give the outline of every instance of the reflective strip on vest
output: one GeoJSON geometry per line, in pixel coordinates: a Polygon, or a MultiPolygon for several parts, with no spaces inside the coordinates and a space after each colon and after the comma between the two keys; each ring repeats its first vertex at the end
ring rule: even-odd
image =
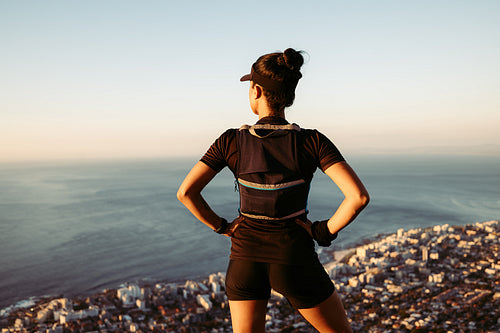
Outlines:
{"type": "Polygon", "coordinates": [[[255,189],[262,190],[276,190],[285,189],[299,185],[304,184],[306,180],[302,179],[301,179],[285,183],[273,184],[262,184],[246,181],[240,178],[238,178],[238,183],[244,186],[255,189]]]}
{"type": "Polygon", "coordinates": [[[262,129],[267,130],[290,130],[301,131],[301,128],[296,124],[275,125],[273,124],[256,124],[251,126],[247,125],[242,125],[239,130],[247,130],[253,135],[260,138],[265,138],[274,134],[273,132],[270,133],[262,136],[256,133],[256,130],[262,129]]]}
{"type": "Polygon", "coordinates": [[[291,219],[307,213],[307,195],[309,191],[309,183],[301,176],[300,167],[297,163],[295,136],[291,137],[291,132],[300,132],[301,128],[295,124],[276,125],[272,124],[256,124],[251,126],[247,125],[240,126],[238,137],[242,139],[238,144],[239,160],[237,174],[237,182],[240,187],[240,211],[241,215],[251,218],[270,221],[277,221],[291,219]],[[273,180],[270,174],[281,175],[273,180]],[[270,146],[271,142],[278,145],[270,146]],[[306,186],[303,190],[300,186],[306,186]],[[283,143],[287,144],[280,148],[283,143]],[[289,143],[293,145],[289,147],[289,143]]]}
{"type": "Polygon", "coordinates": [[[241,215],[252,218],[263,220],[273,220],[275,221],[284,220],[299,216],[303,214],[307,213],[307,211],[306,209],[302,209],[302,210],[296,212],[289,215],[283,217],[279,217],[275,218],[261,215],[255,215],[242,212],[240,212],[241,215]]]}

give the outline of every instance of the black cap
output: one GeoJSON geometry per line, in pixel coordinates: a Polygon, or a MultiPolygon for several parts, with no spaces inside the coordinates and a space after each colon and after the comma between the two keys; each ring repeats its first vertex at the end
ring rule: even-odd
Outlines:
{"type": "Polygon", "coordinates": [[[255,68],[255,64],[253,64],[251,69],[251,73],[245,75],[240,78],[240,81],[252,81],[266,89],[276,91],[282,88],[282,82],[265,77],[256,72],[255,68]]]}

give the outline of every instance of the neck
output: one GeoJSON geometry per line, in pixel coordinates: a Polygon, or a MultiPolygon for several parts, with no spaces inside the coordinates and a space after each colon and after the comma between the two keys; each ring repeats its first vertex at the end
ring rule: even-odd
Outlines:
{"type": "Polygon", "coordinates": [[[251,88],[250,93],[251,93],[250,100],[251,108],[254,113],[259,116],[259,120],[262,118],[270,116],[275,116],[285,118],[285,114],[284,109],[277,111],[270,108],[266,98],[261,89],[257,84],[251,88]]]}
{"type": "Polygon", "coordinates": [[[279,111],[275,111],[268,109],[270,108],[265,108],[265,109],[261,111],[259,109],[258,117],[259,115],[259,120],[265,117],[280,117],[284,119],[285,119],[285,115],[284,110],[279,111]]]}

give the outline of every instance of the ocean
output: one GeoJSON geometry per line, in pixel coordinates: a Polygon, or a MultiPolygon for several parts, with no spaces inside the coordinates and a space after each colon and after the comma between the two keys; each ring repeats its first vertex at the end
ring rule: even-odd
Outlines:
{"type": "MultiPolygon", "coordinates": [[[[183,159],[40,163],[0,163],[0,309],[33,296],[60,295],[71,297],[116,287],[125,282],[144,281],[176,281],[200,277],[226,269],[230,245],[230,239],[215,234],[192,216],[176,199],[177,187],[198,158],[183,159]]],[[[382,233],[392,233],[399,229],[421,228],[441,224],[460,225],[500,219],[500,157],[434,156],[374,156],[354,156],[348,160],[365,184],[371,196],[370,204],[353,223],[343,230],[333,246],[337,250],[347,248],[382,233]]],[[[230,220],[237,215],[238,194],[234,189],[234,178],[226,168],[202,193],[218,214],[230,220]]],[[[310,220],[316,220],[330,217],[342,199],[342,194],[324,174],[318,171],[313,182],[309,200],[310,220]]]]}

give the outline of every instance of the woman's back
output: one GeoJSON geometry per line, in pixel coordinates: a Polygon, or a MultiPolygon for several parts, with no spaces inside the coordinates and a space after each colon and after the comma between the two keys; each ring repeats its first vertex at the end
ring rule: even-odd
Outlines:
{"type": "Polygon", "coordinates": [[[255,126],[245,126],[240,129],[230,129],[221,135],[189,173],[178,191],[178,197],[197,218],[218,233],[231,237],[231,254],[226,276],[226,294],[229,300],[234,332],[264,332],[267,302],[271,294],[271,288],[279,292],[314,326],[321,332],[351,332],[342,304],[333,284],[317,257],[314,241],[323,246],[328,246],[336,238],[339,231],[352,221],[368,202],[368,195],[363,185],[332,142],[316,130],[305,130],[285,120],[285,108],[293,104],[295,89],[301,76],[300,69],[303,63],[303,56],[292,48],[284,51],[261,56],[252,66],[250,74],[243,76],[240,81],[250,81],[249,98],[251,111],[260,117],[255,126]],[[227,165],[238,180],[240,192],[239,217],[229,223],[213,211],[201,195],[203,188],[227,165]],[[312,223],[307,218],[307,199],[310,183],[317,167],[326,173],[339,187],[345,195],[345,199],[329,219],[312,223]]]}

